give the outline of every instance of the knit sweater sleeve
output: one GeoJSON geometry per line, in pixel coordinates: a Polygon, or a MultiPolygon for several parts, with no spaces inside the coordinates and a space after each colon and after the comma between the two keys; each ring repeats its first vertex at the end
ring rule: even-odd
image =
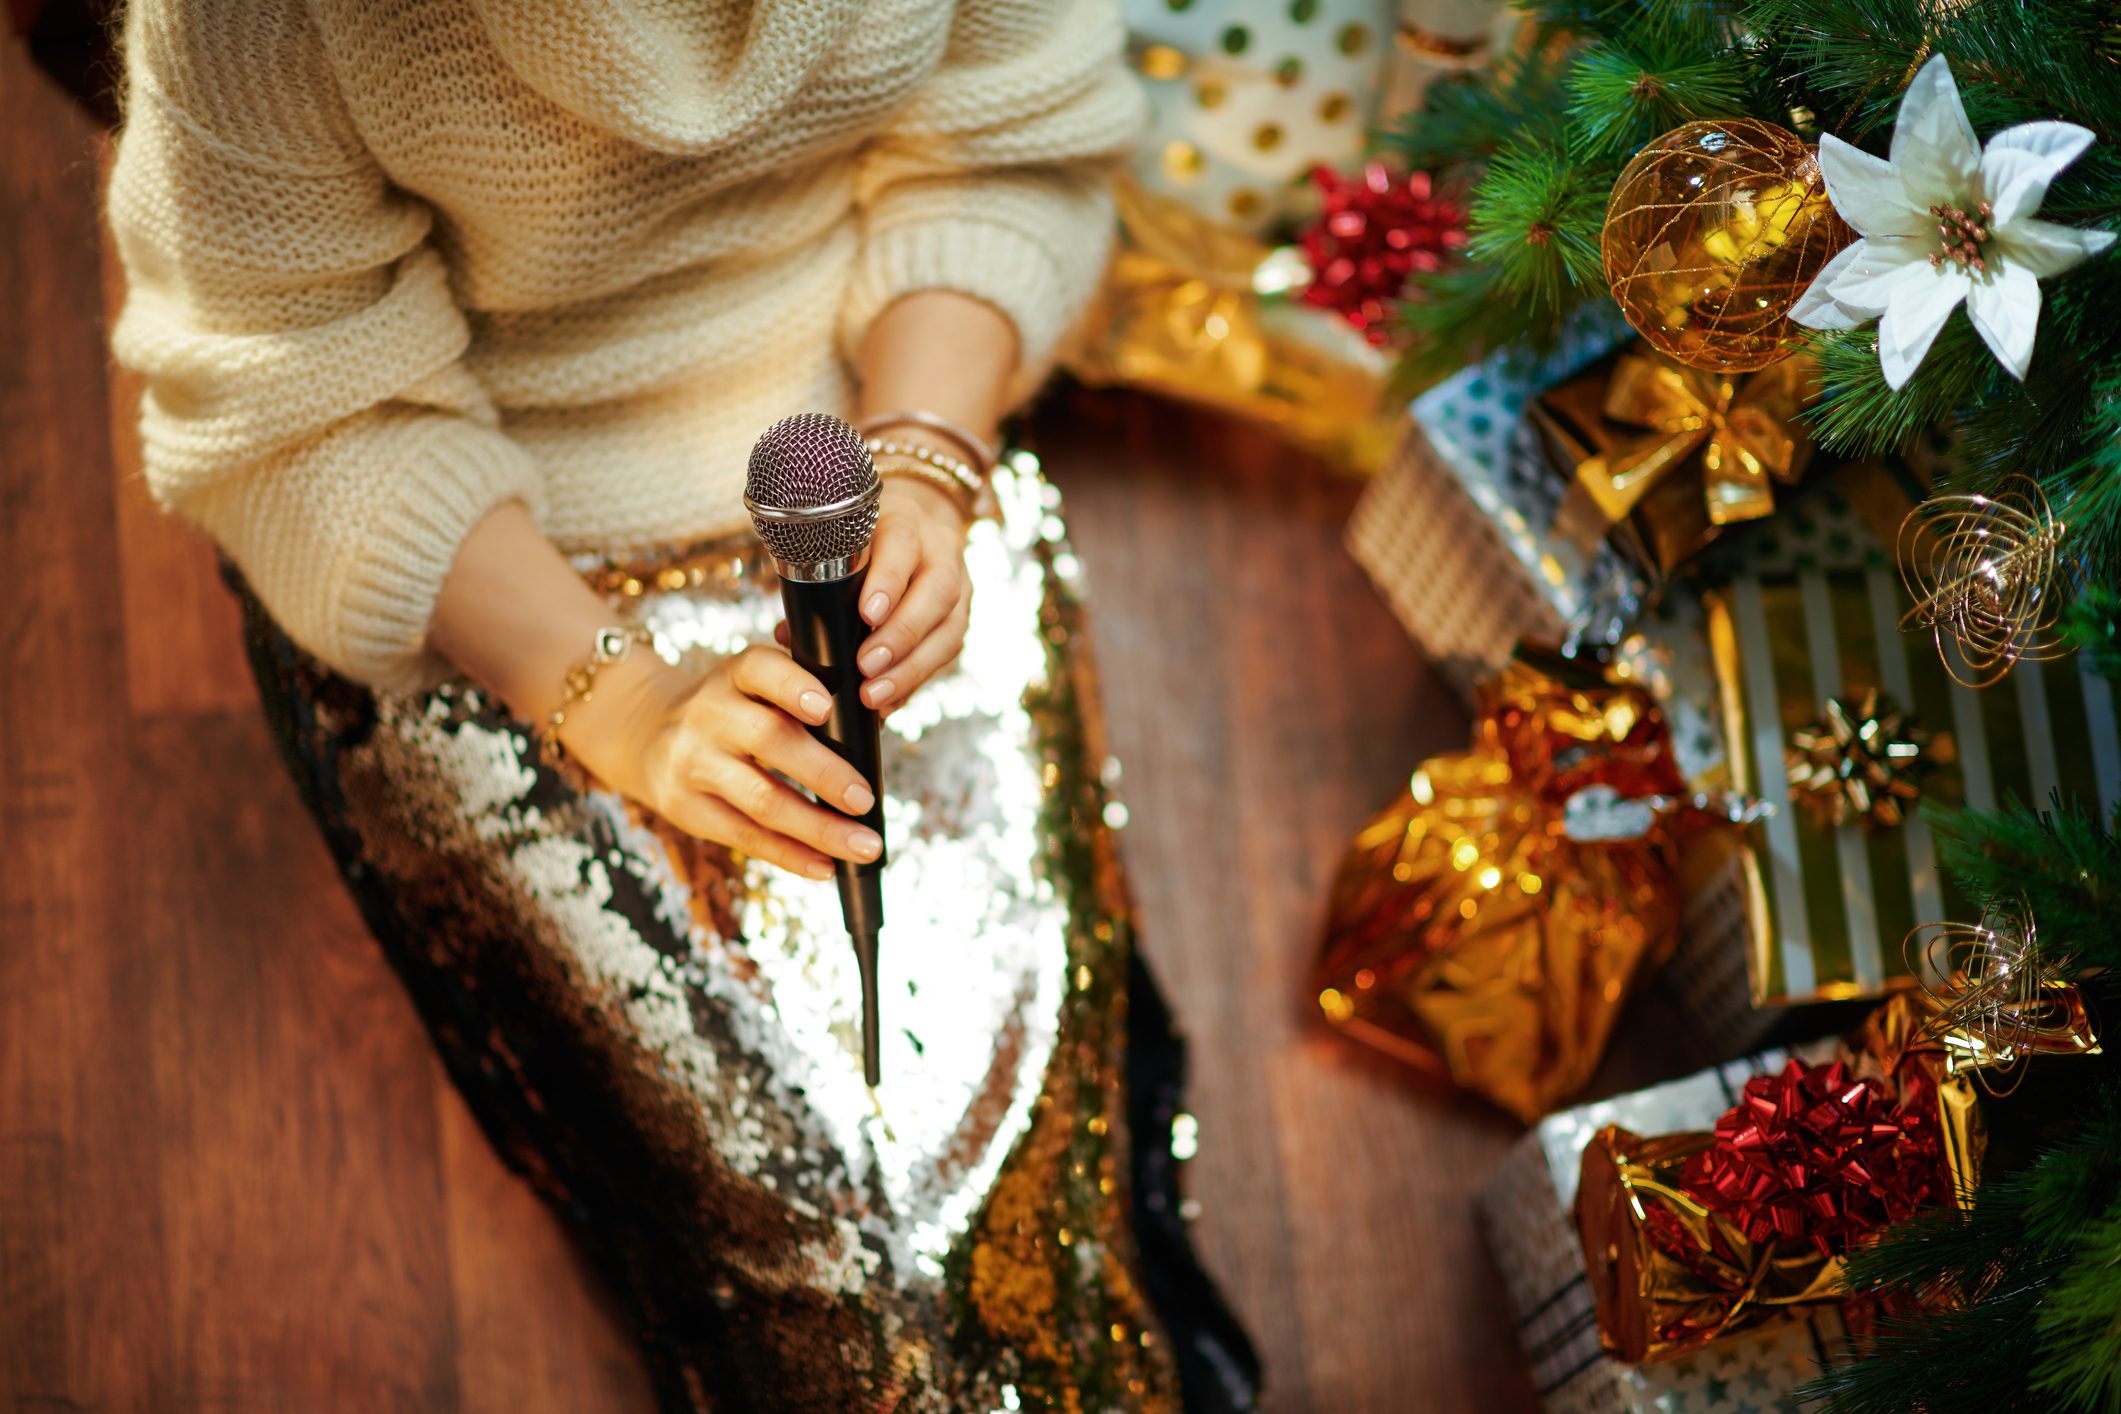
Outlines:
{"type": "Polygon", "coordinates": [[[430,212],[386,181],[337,99],[336,80],[298,0],[134,0],[126,23],[126,119],[110,184],[107,210],[128,286],[112,342],[119,361],[145,375],[142,427],[146,479],[156,499],[207,529],[294,640],[349,677],[391,689],[421,688],[443,675],[444,663],[423,646],[434,602],[459,543],[484,512],[510,498],[539,509],[540,479],[529,455],[500,431],[490,399],[459,361],[470,335],[429,237],[430,212]]]}
{"type": "Polygon", "coordinates": [[[1020,394],[1044,377],[1060,339],[1086,304],[1104,268],[1114,227],[1109,178],[1142,124],[1143,98],[1120,61],[1124,30],[1116,0],[961,0],[940,68],[870,147],[861,170],[863,242],[841,328],[844,347],[856,351],[870,322],[891,300],[921,289],[950,289],[984,300],[1013,320],[1021,346],[1020,394]]]}

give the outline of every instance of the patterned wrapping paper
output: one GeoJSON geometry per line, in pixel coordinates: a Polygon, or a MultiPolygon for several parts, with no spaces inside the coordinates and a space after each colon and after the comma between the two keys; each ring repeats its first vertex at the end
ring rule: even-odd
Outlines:
{"type": "Polygon", "coordinates": [[[2110,815],[2121,798],[2121,735],[2113,686],[2078,657],[2020,667],[1999,684],[1977,692],[1949,680],[1928,637],[1898,631],[1910,600],[1877,537],[1876,484],[1846,476],[1748,544],[1744,569],[1706,599],[1735,787],[1773,803],[1776,812],[1749,830],[1747,847],[1697,899],[1703,910],[1741,909],[1746,922],[1751,996],[1758,1006],[1876,996],[1914,981],[1901,944],[1916,923],[1973,916],[1939,871],[1933,835],[1919,813],[1891,829],[1817,822],[1793,802],[1784,762],[1792,731],[1818,720],[1825,700],[1880,688],[1933,733],[1924,797],[1985,810],[2012,798],[2046,808],[2059,792],[2110,815]]]}
{"type": "Polygon", "coordinates": [[[1394,458],[1364,495],[1349,523],[1345,543],[1426,655],[1468,699],[1479,681],[1499,671],[1519,638],[1610,643],[1638,616],[1647,584],[1604,535],[1604,526],[1562,517],[1567,480],[1555,466],[1527,412],[1538,393],[1574,375],[1606,353],[1625,331],[1615,314],[1601,306],[1576,321],[1548,355],[1498,354],[1437,384],[1409,404],[1394,458]]]}
{"type": "Polygon", "coordinates": [[[1385,83],[1392,50],[1394,0],[1126,0],[1130,59],[1149,100],[1149,123],[1135,150],[1131,175],[1145,189],[1183,203],[1208,218],[1255,239],[1316,206],[1304,178],[1314,165],[1347,168],[1358,162],[1385,83]]]}
{"type": "Polygon", "coordinates": [[[1487,1180],[1477,1200],[1478,1219],[1516,1319],[1517,1338],[1547,1414],[1761,1414],[1798,1409],[1789,1392],[1841,1354],[1847,1338],[1838,1309],[1825,1305],[1775,1320],[1673,1361],[1643,1367],[1622,1364],[1602,1352],[1573,1211],[1582,1149],[1599,1127],[1615,1123],[1647,1134],[1707,1128],[1738,1099],[1748,1078],[1778,1070],[1791,1053],[1811,1062],[1831,1058],[1837,1043],[1826,1041],[1787,1051],[1766,1051],[1662,1085],[1558,1112],[1541,1121],[1516,1144],[1487,1180]]]}

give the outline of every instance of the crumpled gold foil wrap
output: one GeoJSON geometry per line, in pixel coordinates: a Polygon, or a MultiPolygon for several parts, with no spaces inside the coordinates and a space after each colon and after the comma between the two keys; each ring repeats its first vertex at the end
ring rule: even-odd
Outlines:
{"type": "Polygon", "coordinates": [[[1124,180],[1118,185],[1123,237],[1082,337],[1066,359],[1069,372],[1093,386],[1124,385],[1149,389],[1268,423],[1293,443],[1347,472],[1368,476],[1383,467],[1399,434],[1398,402],[1387,396],[1390,360],[1334,314],[1287,299],[1310,278],[1294,249],[1274,248],[1124,180]]]}
{"type": "Polygon", "coordinates": [[[1661,715],[1647,691],[1605,680],[1595,669],[1541,650],[1524,650],[1480,691],[1473,748],[1424,761],[1402,796],[1357,835],[1334,885],[1326,941],[1313,981],[1326,1019],[1352,1036],[1475,1091],[1528,1122],[1580,1088],[1599,1062],[1618,1012],[1639,975],[1669,955],[1680,918],[1674,871],[1675,800],[1684,790],[1661,715]]]}
{"type": "Polygon", "coordinates": [[[1699,551],[1727,524],[1767,516],[1775,510],[1774,485],[1795,485],[1809,461],[1812,444],[1796,420],[1816,380],[1811,360],[1797,355],[1748,376],[1703,372],[1638,347],[1542,394],[1531,412],[1552,452],[1572,469],[1572,496],[1563,513],[1596,517],[1641,564],[1668,575],[1699,551]]]}
{"type": "MultiPolygon", "coordinates": [[[[1808,1237],[1752,1242],[1733,1219],[1709,1206],[1682,1184],[1682,1172],[1716,1137],[1707,1131],[1647,1137],[1610,1125],[1594,1135],[1583,1154],[1575,1215],[1605,1350],[1631,1363],[1670,1359],[1761,1321],[1787,1306],[1844,1298],[1841,1257],[1823,1255],[1808,1237]]],[[[1919,994],[1902,992],[1880,1004],[1847,1043],[1845,1058],[1854,1077],[1887,1082],[1903,1104],[1933,1116],[1946,1174],[1945,1190],[1954,1206],[1969,1205],[1979,1181],[1985,1140],[1965,1045],[1936,1026],[1937,1009],[1919,994]]],[[[2053,1053],[2090,1053],[2097,1045],[2072,988],[2070,996],[2042,1001],[2084,1021],[2071,1043],[2052,1045],[2053,1053]]]]}

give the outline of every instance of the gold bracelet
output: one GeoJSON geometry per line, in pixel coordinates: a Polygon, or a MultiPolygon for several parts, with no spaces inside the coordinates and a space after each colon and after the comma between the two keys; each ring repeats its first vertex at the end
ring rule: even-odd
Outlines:
{"type": "Polygon", "coordinates": [[[933,413],[917,409],[904,409],[877,414],[864,420],[857,430],[866,438],[873,438],[883,430],[898,427],[918,427],[934,433],[955,444],[965,452],[980,476],[990,473],[999,460],[997,451],[963,425],[933,413]]]}
{"type": "Polygon", "coordinates": [[[933,487],[948,497],[963,519],[968,523],[975,518],[977,501],[975,497],[956,476],[913,457],[885,454],[888,459],[877,467],[879,478],[904,477],[933,487]]]}
{"type": "Polygon", "coordinates": [[[552,769],[567,772],[571,763],[559,738],[559,733],[566,723],[568,710],[593,699],[594,682],[602,669],[624,658],[635,643],[653,647],[653,634],[639,627],[609,626],[596,630],[590,654],[567,669],[562,679],[562,696],[537,733],[539,756],[552,769]]]}

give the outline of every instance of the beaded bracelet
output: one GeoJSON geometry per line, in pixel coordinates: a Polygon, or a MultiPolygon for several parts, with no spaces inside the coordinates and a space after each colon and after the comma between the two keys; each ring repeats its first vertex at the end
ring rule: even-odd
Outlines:
{"type": "Polygon", "coordinates": [[[933,413],[917,409],[903,409],[877,414],[863,420],[857,430],[866,438],[873,438],[883,430],[900,427],[918,427],[934,433],[955,444],[964,451],[981,478],[991,472],[998,460],[997,451],[963,425],[933,413]]]}
{"type": "Polygon", "coordinates": [[[572,763],[559,739],[559,733],[566,723],[568,710],[593,699],[594,680],[603,668],[624,658],[635,643],[653,647],[653,636],[646,628],[610,626],[597,629],[590,654],[567,669],[562,679],[562,697],[538,730],[537,741],[540,758],[553,769],[578,776],[580,771],[568,772],[572,763]]]}
{"type": "Polygon", "coordinates": [[[915,476],[949,490],[969,521],[985,487],[985,477],[964,462],[928,447],[870,437],[864,444],[872,457],[895,459],[900,465],[889,469],[880,468],[880,474],[902,474],[915,476]]]}
{"type": "Polygon", "coordinates": [[[974,496],[958,477],[916,458],[893,456],[878,465],[878,473],[881,478],[902,477],[931,486],[946,495],[965,521],[969,522],[975,517],[977,501],[974,496]]]}

